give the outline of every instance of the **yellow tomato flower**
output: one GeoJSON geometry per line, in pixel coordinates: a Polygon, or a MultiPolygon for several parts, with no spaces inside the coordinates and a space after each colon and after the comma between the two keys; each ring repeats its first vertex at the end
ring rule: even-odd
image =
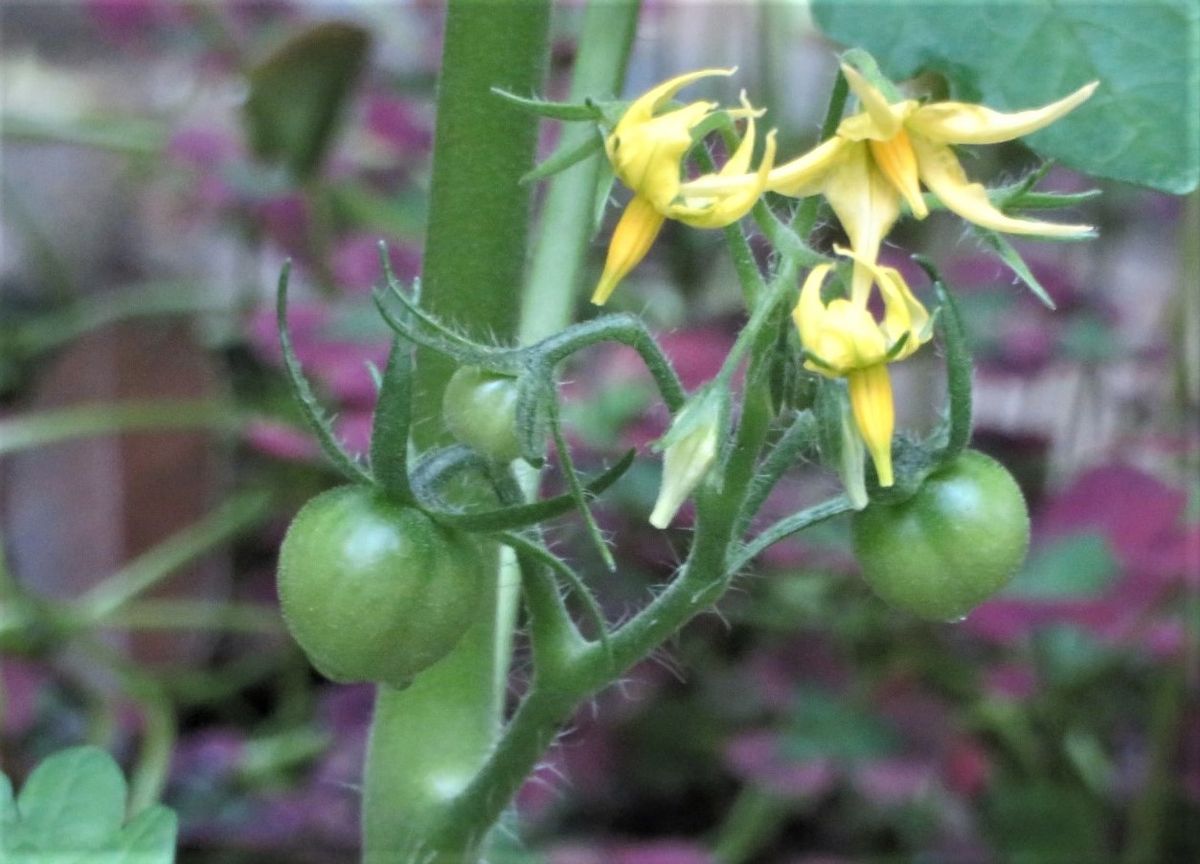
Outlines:
{"type": "Polygon", "coordinates": [[[774,164],[775,132],[768,133],[759,169],[748,175],[756,138],[755,119],[764,112],[754,109],[742,94],[740,109],[724,109],[730,117],[748,119],[744,138],[719,172],[702,176],[708,178],[744,177],[746,181],[729,190],[711,194],[681,194],[681,176],[684,157],[693,144],[692,129],[720,110],[717,103],[701,101],[659,114],[659,109],[686,85],[705,77],[734,74],[735,69],[706,69],[673,78],[654,87],[631,104],[605,142],[605,149],[617,177],[635,193],[614,230],[602,276],[591,301],[599,306],[605,303],[619,282],[644,258],[667,217],[695,227],[717,228],[732,224],[748,212],[765,189],[769,173],[774,164]]]}
{"type": "MultiPolygon", "coordinates": [[[[1014,139],[1049,125],[1089,99],[1099,82],[1087,84],[1065,98],[1040,108],[1012,113],[997,112],[979,105],[949,101],[924,104],[912,99],[893,103],[854,69],[844,64],[841,70],[864,110],[843,120],[832,138],[805,154],[770,171],[767,189],[797,198],[823,193],[846,231],[854,251],[866,261],[875,262],[882,241],[899,216],[901,198],[919,220],[929,212],[921,193],[922,183],[950,210],[974,224],[1000,232],[1057,237],[1079,236],[1093,231],[1089,225],[1067,225],[1008,216],[990,203],[985,186],[969,181],[951,145],[996,143],[1014,139]]],[[[751,185],[750,177],[734,178],[700,178],[683,186],[683,194],[729,194],[738,184],[751,185]]],[[[869,291],[870,274],[861,264],[855,267],[854,292],[869,291]]]]}
{"type": "Polygon", "coordinates": [[[896,269],[878,266],[858,253],[835,247],[837,253],[853,258],[855,265],[869,275],[868,291],[824,302],[821,291],[833,265],[819,265],[812,270],[803,286],[793,316],[806,356],[805,367],[827,377],[846,377],[854,420],[876,467],[880,485],[885,487],[893,485],[891,446],[894,429],[894,407],[887,364],[908,357],[932,336],[932,319],[896,269]],[[871,283],[878,287],[884,303],[883,320],[877,322],[868,308],[871,283]]]}

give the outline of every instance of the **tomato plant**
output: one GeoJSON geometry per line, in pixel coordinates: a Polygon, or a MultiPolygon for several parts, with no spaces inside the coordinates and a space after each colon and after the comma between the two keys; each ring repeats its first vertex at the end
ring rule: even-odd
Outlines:
{"type": "Polygon", "coordinates": [[[923,618],[938,620],[958,620],[1006,584],[1024,559],[1029,543],[1029,519],[1025,500],[1013,477],[996,461],[977,451],[967,451],[931,474],[915,495],[900,503],[873,502],[855,516],[852,525],[854,549],[866,580],[882,600],[923,618]]]}
{"type": "Polygon", "coordinates": [[[518,383],[515,378],[470,366],[459,367],[448,382],[443,398],[443,419],[448,430],[455,439],[491,459],[501,462],[509,462],[517,458],[520,452],[515,426],[518,383]]]}
{"type": "Polygon", "coordinates": [[[294,518],[281,547],[278,582],[281,605],[289,630],[317,669],[336,682],[370,681],[402,686],[418,672],[445,656],[463,635],[475,616],[484,569],[478,548],[466,534],[438,525],[419,510],[389,501],[379,491],[365,485],[349,485],[327,491],[308,502],[294,518]]]}

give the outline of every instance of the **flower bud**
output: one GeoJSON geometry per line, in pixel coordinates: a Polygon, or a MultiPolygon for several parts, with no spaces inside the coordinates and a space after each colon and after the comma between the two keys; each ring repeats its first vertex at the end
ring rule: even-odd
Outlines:
{"type": "Polygon", "coordinates": [[[722,398],[711,391],[695,396],[677,415],[667,433],[655,447],[663,452],[663,474],[658,497],[649,521],[655,528],[666,529],[684,502],[705,478],[716,459],[726,414],[722,398]]]}

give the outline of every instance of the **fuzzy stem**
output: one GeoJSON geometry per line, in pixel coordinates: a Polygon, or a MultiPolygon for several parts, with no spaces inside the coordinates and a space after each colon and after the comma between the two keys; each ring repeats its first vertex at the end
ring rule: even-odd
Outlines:
{"type": "MultiPolygon", "coordinates": [[[[496,3],[449,0],[438,105],[430,210],[422,288],[422,304],[442,320],[450,321],[475,337],[512,337],[516,330],[518,289],[523,280],[530,192],[518,182],[533,164],[537,121],[489,92],[494,86],[522,94],[540,89],[546,57],[549,0],[496,3]]],[[[505,566],[511,555],[497,555],[497,571],[479,603],[483,613],[451,654],[424,672],[405,691],[379,687],[364,780],[364,859],[371,864],[405,864],[431,860],[453,864],[476,860],[492,823],[434,835],[432,828],[446,805],[469,781],[492,750],[500,725],[519,580],[505,566]]],[[[412,431],[418,446],[429,447],[441,439],[440,395],[454,367],[450,359],[419,350],[412,431]]]]}

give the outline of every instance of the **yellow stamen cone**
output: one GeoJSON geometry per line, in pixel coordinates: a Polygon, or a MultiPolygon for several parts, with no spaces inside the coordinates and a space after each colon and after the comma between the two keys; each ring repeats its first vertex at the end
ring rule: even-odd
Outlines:
{"type": "Polygon", "coordinates": [[[616,227],[609,248],[603,273],[590,301],[596,305],[603,305],[621,281],[647,254],[662,226],[665,217],[643,196],[635,196],[629,203],[616,227]]]}
{"type": "Polygon", "coordinates": [[[896,135],[887,140],[868,140],[868,145],[877,166],[892,185],[906,201],[917,219],[924,219],[929,213],[920,190],[917,160],[908,136],[904,129],[900,128],[896,135]]]}
{"type": "Polygon", "coordinates": [[[889,373],[885,362],[863,368],[850,371],[847,377],[851,404],[856,423],[874,463],[880,486],[889,488],[894,483],[891,448],[894,426],[894,405],[889,373]]]}

